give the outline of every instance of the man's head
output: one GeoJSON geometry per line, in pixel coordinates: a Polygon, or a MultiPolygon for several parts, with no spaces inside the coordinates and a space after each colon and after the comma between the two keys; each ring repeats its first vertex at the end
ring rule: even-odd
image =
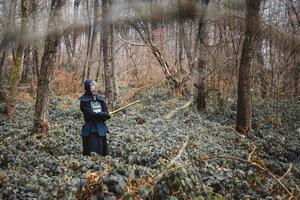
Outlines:
{"type": "Polygon", "coordinates": [[[84,87],[85,91],[90,93],[94,95],[97,95],[98,91],[98,87],[96,81],[90,80],[85,80],[84,83],[84,87]]]}

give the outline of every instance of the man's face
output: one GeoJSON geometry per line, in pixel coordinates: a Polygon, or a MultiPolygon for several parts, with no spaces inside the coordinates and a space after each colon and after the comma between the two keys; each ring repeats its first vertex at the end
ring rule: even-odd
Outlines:
{"type": "Polygon", "coordinates": [[[98,93],[98,89],[97,84],[94,80],[90,85],[91,92],[94,96],[95,95],[98,93]]]}

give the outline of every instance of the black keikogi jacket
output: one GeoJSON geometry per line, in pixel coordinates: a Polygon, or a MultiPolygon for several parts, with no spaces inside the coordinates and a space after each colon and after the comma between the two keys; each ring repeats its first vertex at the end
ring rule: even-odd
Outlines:
{"type": "Polygon", "coordinates": [[[98,133],[100,137],[101,136],[105,136],[109,132],[107,126],[105,125],[105,121],[110,118],[106,104],[105,99],[105,98],[99,95],[94,96],[90,93],[86,92],[84,95],[79,98],[80,102],[80,108],[84,115],[84,120],[85,122],[82,128],[82,136],[89,136],[89,134],[94,133],[98,133]]]}

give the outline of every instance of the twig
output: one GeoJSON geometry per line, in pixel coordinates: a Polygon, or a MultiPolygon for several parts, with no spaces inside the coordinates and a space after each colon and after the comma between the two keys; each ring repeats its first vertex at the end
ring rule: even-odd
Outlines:
{"type": "Polygon", "coordinates": [[[189,142],[189,138],[187,135],[186,140],[186,142],[184,143],[182,148],[181,148],[179,152],[170,162],[167,166],[166,169],[168,169],[164,171],[154,177],[153,180],[156,182],[160,180],[163,176],[171,173],[176,170],[186,166],[187,166],[191,165],[189,163],[185,164],[179,165],[173,167],[171,166],[175,163],[176,159],[180,158],[184,150],[188,144],[189,142]],[[170,168],[171,167],[173,168],[170,168]]]}
{"type": "Polygon", "coordinates": [[[277,179],[279,180],[283,180],[281,179],[285,178],[285,176],[291,171],[293,164],[292,166],[292,162],[289,166],[289,167],[285,173],[284,175],[279,178],[277,179]]]}
{"type": "Polygon", "coordinates": [[[148,46],[150,45],[144,44],[134,43],[124,40],[120,35],[116,34],[115,34],[117,37],[119,39],[123,42],[130,45],[135,46],[148,46]]]}
{"type": "Polygon", "coordinates": [[[254,146],[253,150],[251,152],[248,157],[248,161],[251,161],[251,157],[255,151],[256,150],[256,146],[254,146]]]}
{"type": "Polygon", "coordinates": [[[184,150],[189,142],[189,138],[187,135],[186,140],[179,152],[170,162],[167,166],[167,168],[170,168],[176,161],[176,160],[180,158],[184,150]]]}
{"type": "Polygon", "coordinates": [[[251,165],[256,167],[265,172],[281,185],[283,189],[287,192],[290,197],[294,196],[293,195],[292,192],[290,192],[288,188],[282,183],[280,179],[276,178],[276,176],[270,172],[270,171],[258,164],[254,162],[249,161],[244,159],[232,156],[222,155],[215,155],[217,156],[206,157],[202,159],[205,160],[209,160],[217,158],[221,158],[228,159],[236,160],[241,162],[250,164],[251,165]]]}

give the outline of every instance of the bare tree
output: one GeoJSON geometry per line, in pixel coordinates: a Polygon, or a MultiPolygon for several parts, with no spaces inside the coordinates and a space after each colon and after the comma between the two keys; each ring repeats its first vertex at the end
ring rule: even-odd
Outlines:
{"type": "Polygon", "coordinates": [[[193,49],[191,49],[187,39],[185,36],[186,34],[183,27],[181,29],[183,36],[185,50],[187,57],[193,84],[195,91],[195,98],[198,111],[199,110],[204,110],[206,107],[206,99],[207,93],[206,95],[205,76],[205,62],[203,56],[201,52],[201,44],[205,37],[204,25],[204,19],[206,15],[206,11],[209,3],[209,0],[201,0],[201,13],[198,20],[198,26],[196,36],[196,41],[193,49]]]}
{"type": "Polygon", "coordinates": [[[4,88],[5,80],[6,78],[4,74],[5,74],[5,67],[9,50],[11,45],[10,44],[15,38],[12,37],[12,32],[14,28],[15,19],[16,1],[16,0],[12,1],[3,1],[1,13],[2,13],[2,17],[3,21],[1,21],[2,23],[2,32],[1,30],[2,36],[0,46],[0,53],[1,57],[0,64],[0,102],[5,102],[6,96],[6,94],[4,88]]]}
{"type": "Polygon", "coordinates": [[[22,0],[21,3],[21,24],[19,37],[17,42],[18,42],[16,51],[15,55],[15,59],[12,74],[9,83],[7,94],[5,113],[5,114],[7,118],[11,118],[12,115],[14,111],[14,106],[15,102],[14,102],[17,92],[17,87],[19,82],[21,78],[23,63],[25,44],[27,29],[28,25],[29,5],[29,1],[27,0],[22,0]]]}
{"type": "Polygon", "coordinates": [[[40,73],[38,79],[36,102],[35,106],[34,121],[33,131],[36,133],[47,133],[49,129],[49,124],[48,120],[49,116],[48,109],[48,105],[50,86],[50,82],[51,82],[54,69],[55,59],[57,55],[59,43],[61,37],[63,32],[60,26],[62,22],[62,13],[61,9],[65,4],[67,0],[51,0],[51,6],[50,15],[48,23],[48,30],[57,30],[51,34],[48,34],[45,43],[44,51],[41,64],[40,73]]]}
{"type": "MultiPolygon", "coordinates": [[[[35,79],[39,74],[39,67],[40,63],[39,59],[39,55],[37,42],[35,42],[32,47],[32,51],[33,65],[33,70],[32,68],[33,74],[35,75],[35,79]]],[[[38,0],[33,0],[31,1],[32,11],[32,16],[33,20],[32,27],[33,31],[36,32],[38,31],[38,18],[37,20],[38,14],[37,16],[38,10],[38,0]]]]}
{"type": "Polygon", "coordinates": [[[103,54],[103,59],[105,80],[105,95],[109,102],[115,100],[114,95],[114,83],[113,85],[114,71],[112,66],[111,57],[112,59],[110,44],[111,46],[111,41],[110,26],[108,23],[108,18],[109,0],[102,0],[102,17],[103,21],[102,26],[103,29],[101,38],[102,42],[103,54]]]}
{"type": "Polygon", "coordinates": [[[251,62],[254,55],[255,46],[258,33],[257,31],[259,26],[259,15],[261,0],[247,0],[246,3],[247,7],[246,8],[246,24],[245,39],[243,45],[240,64],[239,68],[238,91],[237,113],[236,124],[236,130],[244,134],[248,134],[251,129],[251,122],[252,106],[251,97],[252,99],[251,92],[251,78],[252,80],[251,73],[251,62]]]}

